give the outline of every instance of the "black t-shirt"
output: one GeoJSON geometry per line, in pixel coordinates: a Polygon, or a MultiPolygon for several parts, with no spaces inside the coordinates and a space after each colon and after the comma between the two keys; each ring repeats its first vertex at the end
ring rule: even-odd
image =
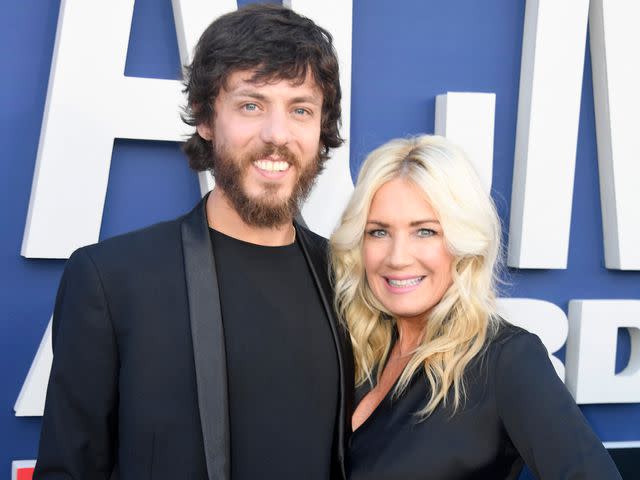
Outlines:
{"type": "Polygon", "coordinates": [[[231,479],[236,480],[279,479],[326,479],[330,477],[332,451],[337,413],[339,376],[336,349],[330,326],[304,256],[297,244],[278,247],[266,247],[237,240],[214,230],[210,230],[214,250],[222,313],[227,360],[231,448],[231,479]]]}

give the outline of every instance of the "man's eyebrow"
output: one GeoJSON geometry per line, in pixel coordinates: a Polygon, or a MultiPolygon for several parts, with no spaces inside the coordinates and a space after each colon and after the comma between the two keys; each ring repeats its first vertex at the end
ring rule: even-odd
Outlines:
{"type": "MultiPolygon", "coordinates": [[[[235,97],[247,97],[254,98],[257,100],[267,100],[267,96],[254,89],[249,86],[245,87],[241,87],[237,90],[229,92],[229,94],[235,97]]],[[[302,95],[289,99],[289,103],[311,103],[319,106],[322,102],[322,97],[319,95],[315,95],[311,93],[308,95],[302,95]]]]}
{"type": "Polygon", "coordinates": [[[295,97],[291,99],[291,103],[310,103],[315,105],[319,105],[322,103],[320,98],[316,95],[305,95],[303,96],[295,97]]]}
{"type": "Polygon", "coordinates": [[[254,90],[248,89],[242,89],[231,93],[232,96],[239,97],[248,97],[253,98],[259,100],[266,100],[267,98],[266,96],[254,90]]]}
{"type": "MultiPolygon", "coordinates": [[[[247,97],[263,101],[268,101],[267,96],[255,90],[248,88],[243,88],[231,93],[232,96],[237,97],[247,97]]],[[[320,97],[316,95],[304,95],[300,96],[294,97],[288,101],[292,104],[305,103],[309,103],[315,105],[320,105],[322,102],[320,97]]]]}

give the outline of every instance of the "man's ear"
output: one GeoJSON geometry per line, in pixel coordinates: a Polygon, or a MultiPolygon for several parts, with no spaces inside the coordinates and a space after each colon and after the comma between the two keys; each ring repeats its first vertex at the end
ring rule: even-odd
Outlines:
{"type": "Polygon", "coordinates": [[[213,130],[211,126],[208,123],[204,122],[206,123],[201,123],[196,126],[197,134],[198,132],[199,136],[208,141],[212,141],[213,139],[213,130]]]}

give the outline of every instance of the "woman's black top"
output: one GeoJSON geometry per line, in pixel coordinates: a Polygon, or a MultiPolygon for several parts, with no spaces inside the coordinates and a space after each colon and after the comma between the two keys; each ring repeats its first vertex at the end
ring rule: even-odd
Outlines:
{"type": "MultiPolygon", "coordinates": [[[[565,479],[621,479],[617,469],[600,441],[593,432],[553,368],[545,348],[537,336],[517,327],[504,323],[490,342],[485,351],[472,362],[465,373],[466,403],[452,416],[449,402],[447,407],[439,406],[426,420],[420,421],[414,414],[425,406],[431,389],[422,371],[416,373],[407,389],[399,398],[393,399],[390,392],[366,421],[353,433],[350,443],[349,480],[390,480],[517,479],[524,461],[537,478],[554,480],[565,479]]],[[[357,402],[371,389],[366,383],[357,390],[357,402]]]]}

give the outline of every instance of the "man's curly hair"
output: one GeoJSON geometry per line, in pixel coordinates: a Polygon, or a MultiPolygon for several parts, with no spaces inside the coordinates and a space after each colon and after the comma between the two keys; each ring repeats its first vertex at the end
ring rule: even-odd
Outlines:
{"type": "MultiPolygon", "coordinates": [[[[205,31],[196,46],[192,63],[186,67],[185,91],[188,99],[182,118],[188,125],[210,124],[215,117],[214,100],[232,72],[244,70],[254,70],[252,81],[259,82],[278,80],[289,80],[303,82],[309,70],[312,77],[323,93],[323,98],[319,156],[322,164],[327,160],[330,149],[340,146],[343,142],[339,132],[341,113],[341,94],[338,62],[331,35],[312,21],[285,7],[263,4],[244,7],[218,18],[205,31]]],[[[196,132],[185,143],[183,149],[189,159],[190,167],[197,171],[211,170],[215,160],[215,153],[210,142],[202,138],[196,132]]]]}

